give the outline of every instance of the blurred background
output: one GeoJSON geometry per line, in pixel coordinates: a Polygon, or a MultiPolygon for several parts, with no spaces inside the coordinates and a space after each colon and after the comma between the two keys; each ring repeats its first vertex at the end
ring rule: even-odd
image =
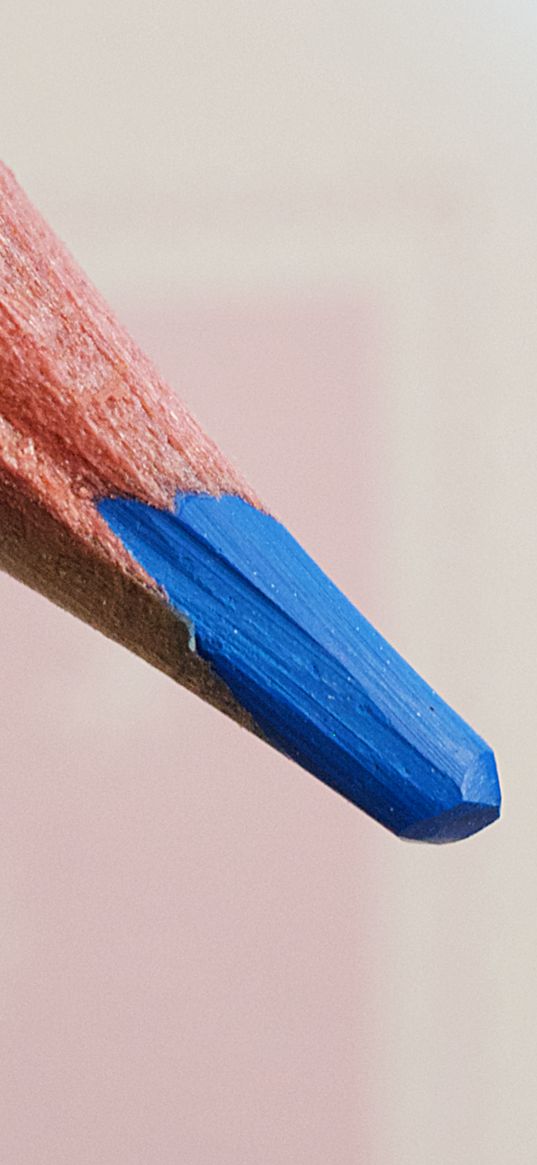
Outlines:
{"type": "Polygon", "coordinates": [[[326,0],[262,3],[168,0],[57,0],[53,5],[3,0],[0,48],[0,154],[157,364],[261,495],[375,624],[496,749],[506,797],[503,821],[467,842],[438,850],[399,843],[324,787],[142,663],[3,575],[0,582],[0,1156],[7,1165],[299,1165],[532,1164],[537,1158],[536,850],[537,788],[533,772],[537,630],[535,610],[537,154],[537,14],[533,3],[326,0]]]}

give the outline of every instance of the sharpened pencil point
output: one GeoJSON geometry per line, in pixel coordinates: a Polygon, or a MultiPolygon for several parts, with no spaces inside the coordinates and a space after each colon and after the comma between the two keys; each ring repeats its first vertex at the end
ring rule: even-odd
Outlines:
{"type": "Polygon", "coordinates": [[[21,190],[12,174],[0,163],[0,566],[139,654],[259,735],[399,836],[433,842],[457,840],[483,828],[499,814],[500,796],[494,758],[484,742],[395,652],[309,558],[283,526],[262,510],[255,494],[203,432],[122,327],[21,190]]]}
{"type": "Polygon", "coordinates": [[[177,495],[174,511],[163,511],[129,499],[103,499],[99,511],[133,557],[164,590],[174,610],[189,624],[194,650],[212,666],[270,743],[401,837],[438,843],[458,840],[481,829],[498,816],[500,799],[494,757],[480,737],[409,667],[319,569],[278,521],[235,496],[177,495]]]}
{"type": "Polygon", "coordinates": [[[471,765],[461,786],[462,800],[443,810],[436,816],[416,822],[401,835],[408,840],[423,841],[439,844],[460,840],[480,831],[500,817],[501,795],[494,753],[484,744],[482,752],[471,765]]]}

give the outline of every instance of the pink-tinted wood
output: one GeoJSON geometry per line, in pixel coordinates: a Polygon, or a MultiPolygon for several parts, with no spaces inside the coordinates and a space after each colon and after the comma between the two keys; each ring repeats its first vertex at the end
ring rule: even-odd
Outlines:
{"type": "Polygon", "coordinates": [[[0,491],[2,471],[15,481],[25,499],[38,502],[79,539],[90,545],[97,542],[105,555],[125,567],[130,560],[94,507],[94,497],[122,493],[161,507],[170,505],[177,490],[238,493],[255,503],[252,492],[194,420],[132,340],[20,188],[11,172],[0,163],[0,491]]]}

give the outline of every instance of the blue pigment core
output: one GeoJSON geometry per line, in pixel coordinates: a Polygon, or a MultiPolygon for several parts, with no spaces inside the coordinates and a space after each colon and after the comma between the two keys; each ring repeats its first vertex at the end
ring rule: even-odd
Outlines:
{"type": "Polygon", "coordinates": [[[249,713],[270,743],[398,835],[419,841],[448,842],[478,831],[499,816],[500,792],[493,753],[487,745],[412,669],[327,578],[280,523],[237,497],[177,494],[174,512],[162,511],[131,499],[103,499],[98,510],[134,557],[167,594],[171,606],[192,626],[192,648],[209,663],[249,713]]]}

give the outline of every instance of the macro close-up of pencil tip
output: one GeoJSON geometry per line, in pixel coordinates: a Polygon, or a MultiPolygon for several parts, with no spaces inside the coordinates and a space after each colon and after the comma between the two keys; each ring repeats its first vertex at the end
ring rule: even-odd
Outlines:
{"type": "Polygon", "coordinates": [[[537,1133],[533,1096],[537,1030],[530,971],[537,953],[529,706],[537,623],[532,614],[536,344],[533,340],[537,131],[527,112],[537,101],[537,29],[528,5],[509,12],[360,5],[180,5],[63,4],[46,14],[33,3],[9,7],[0,73],[0,601],[2,836],[0,840],[0,981],[5,1020],[0,1038],[0,1158],[13,1165],[174,1163],[288,1165],[472,1165],[532,1165],[537,1133]]]}

